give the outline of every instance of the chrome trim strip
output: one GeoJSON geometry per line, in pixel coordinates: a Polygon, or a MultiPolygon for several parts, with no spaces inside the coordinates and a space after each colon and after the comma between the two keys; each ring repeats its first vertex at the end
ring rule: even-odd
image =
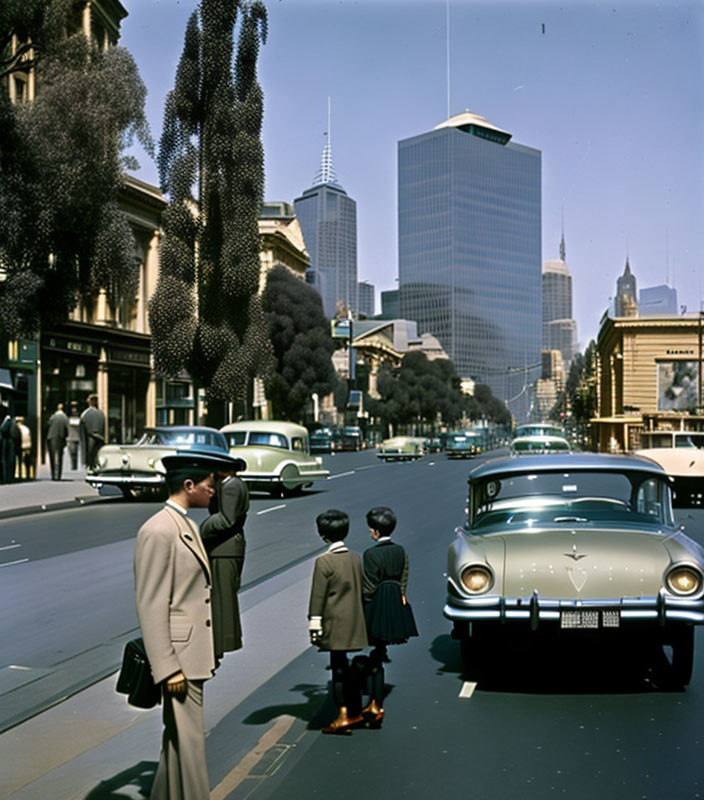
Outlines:
{"type": "Polygon", "coordinates": [[[151,485],[162,484],[166,481],[163,475],[137,477],[139,476],[88,475],[85,479],[88,484],[98,488],[103,485],[118,484],[128,484],[151,485]]]}
{"type": "MultiPolygon", "coordinates": [[[[465,621],[491,619],[500,620],[516,620],[531,621],[531,612],[528,608],[524,610],[508,609],[503,617],[499,609],[471,608],[460,609],[446,604],[443,609],[443,616],[452,621],[465,621]]],[[[658,621],[658,610],[653,608],[630,609],[619,606],[606,606],[601,610],[618,610],[623,621],[640,620],[658,621]]],[[[665,611],[665,621],[679,620],[699,624],[704,624],[704,611],[668,607],[665,611]]],[[[560,610],[539,609],[537,618],[542,621],[560,621],[560,610]]]]}

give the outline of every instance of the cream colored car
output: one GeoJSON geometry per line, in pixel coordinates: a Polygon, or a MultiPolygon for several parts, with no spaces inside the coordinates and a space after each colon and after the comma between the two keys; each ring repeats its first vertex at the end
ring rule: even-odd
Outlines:
{"type": "Polygon", "coordinates": [[[280,421],[255,420],[231,423],[220,429],[226,439],[230,454],[245,460],[248,468],[239,475],[251,489],[266,491],[275,496],[289,496],[297,494],[317,480],[326,480],[330,472],[322,467],[322,458],[310,455],[309,435],[306,428],[297,424],[280,421]]]}
{"type": "Polygon", "coordinates": [[[668,662],[666,678],[681,686],[690,682],[694,653],[694,626],[704,624],[704,549],[677,526],[672,513],[670,479],[660,467],[644,458],[588,454],[495,458],[473,469],[469,476],[468,524],[458,529],[448,552],[446,617],[454,623],[453,637],[459,639],[466,671],[472,674],[501,639],[510,644],[513,637],[552,632],[565,643],[597,634],[605,646],[612,640],[638,636],[662,646],[663,664],[668,662]]]}

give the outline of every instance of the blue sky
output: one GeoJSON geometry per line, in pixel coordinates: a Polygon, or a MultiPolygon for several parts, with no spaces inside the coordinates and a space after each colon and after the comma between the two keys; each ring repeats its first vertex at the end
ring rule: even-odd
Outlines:
{"type": "MultiPolygon", "coordinates": [[[[514,141],[542,150],[543,258],[557,258],[563,214],[568,264],[573,276],[574,310],[581,347],[593,336],[628,256],[640,288],[670,281],[690,311],[699,310],[704,279],[704,3],[648,0],[478,1],[450,0],[450,113],[467,108],[513,134],[514,141]]],[[[263,137],[266,162],[266,199],[291,201],[311,185],[325,141],[328,96],[332,97],[332,151],[338,180],[358,204],[358,278],[372,282],[378,290],[395,288],[397,273],[396,204],[396,142],[431,129],[447,117],[447,0],[268,0],[269,38],[260,55],[260,78],[265,98],[263,137]]],[[[155,139],[160,137],[164,97],[172,86],[187,20],[198,0],[121,0],[130,14],[123,22],[120,43],[132,52],[148,90],[147,112],[155,139]]],[[[139,154],[141,179],[157,184],[157,171],[147,155],[139,154]]]]}

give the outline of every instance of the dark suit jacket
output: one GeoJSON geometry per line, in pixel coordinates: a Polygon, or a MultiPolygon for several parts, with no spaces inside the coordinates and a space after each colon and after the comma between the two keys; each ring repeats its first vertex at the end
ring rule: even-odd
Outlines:
{"type": "Polygon", "coordinates": [[[201,525],[200,531],[202,539],[210,557],[235,556],[244,556],[245,552],[244,524],[249,507],[249,492],[245,483],[237,475],[219,483],[216,496],[217,502],[217,512],[210,515],[201,525]]]}
{"type": "Polygon", "coordinates": [[[391,541],[377,543],[365,551],[363,555],[363,566],[364,574],[363,589],[364,599],[369,600],[383,580],[394,580],[400,582],[402,594],[406,594],[409,567],[407,553],[403,547],[391,541]]]}
{"type": "Polygon", "coordinates": [[[309,617],[322,617],[323,633],[318,645],[321,650],[361,650],[367,646],[368,641],[362,603],[362,567],[360,557],[355,553],[345,550],[341,552],[328,552],[318,557],[315,562],[309,605],[309,617]]]}
{"type": "Polygon", "coordinates": [[[50,418],[48,424],[47,439],[64,444],[68,435],[69,430],[68,422],[68,418],[63,411],[56,411],[50,418]]]}

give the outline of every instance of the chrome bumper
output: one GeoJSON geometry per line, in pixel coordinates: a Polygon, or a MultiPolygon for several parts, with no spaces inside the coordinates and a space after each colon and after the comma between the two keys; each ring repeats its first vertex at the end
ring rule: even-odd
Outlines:
{"type": "Polygon", "coordinates": [[[150,486],[158,486],[164,484],[165,480],[164,475],[158,474],[153,476],[111,475],[87,475],[85,479],[88,484],[96,488],[99,488],[104,485],[150,486]]]}
{"type": "Polygon", "coordinates": [[[658,595],[635,598],[568,599],[541,598],[536,591],[531,597],[507,598],[492,596],[481,598],[464,599],[461,606],[448,601],[443,610],[443,615],[451,621],[528,621],[534,630],[543,622],[559,622],[563,611],[617,611],[622,622],[646,620],[663,625],[670,620],[704,625],[704,598],[694,599],[672,597],[661,590],[658,595]]]}

